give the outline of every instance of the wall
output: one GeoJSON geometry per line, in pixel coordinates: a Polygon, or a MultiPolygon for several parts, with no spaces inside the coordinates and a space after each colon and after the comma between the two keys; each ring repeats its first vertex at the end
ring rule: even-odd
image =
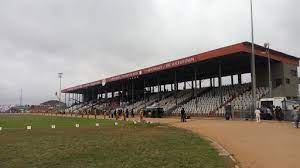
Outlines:
{"type": "Polygon", "coordinates": [[[285,97],[296,98],[298,95],[298,85],[299,81],[298,74],[292,73],[294,72],[292,71],[297,72],[297,67],[289,64],[283,64],[283,68],[284,78],[283,77],[284,94],[287,96],[285,97]]]}
{"type": "MultiPolygon", "coordinates": [[[[280,62],[272,62],[271,65],[271,70],[272,88],[273,86],[272,95],[274,97],[281,97],[296,98],[298,95],[298,87],[299,79],[297,73],[296,76],[292,72],[292,71],[297,72],[297,66],[284,63],[280,62]]],[[[268,87],[268,65],[266,64],[257,64],[256,67],[257,87],[268,87]]]]}

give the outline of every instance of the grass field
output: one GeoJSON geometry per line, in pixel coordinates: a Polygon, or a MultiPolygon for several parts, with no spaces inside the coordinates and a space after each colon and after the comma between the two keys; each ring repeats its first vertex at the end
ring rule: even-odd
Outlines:
{"type": "Polygon", "coordinates": [[[221,168],[233,166],[227,158],[222,158],[206,141],[191,133],[183,130],[156,124],[141,124],[135,125],[130,122],[119,122],[119,126],[114,126],[115,121],[107,120],[84,119],[78,118],[69,118],[42,116],[32,116],[28,115],[24,116],[0,115],[0,127],[4,128],[0,133],[0,168],[31,167],[47,167],[51,168],[62,167],[62,168],[69,167],[113,167],[164,167],[168,168],[183,167],[221,168]],[[32,125],[33,130],[25,130],[25,125],[32,125]],[[57,128],[53,129],[49,128],[51,124],[55,124],[57,128]],[[74,128],[75,123],[80,123],[80,128],[74,128]],[[99,128],[94,127],[96,122],[101,123],[99,128]]]}

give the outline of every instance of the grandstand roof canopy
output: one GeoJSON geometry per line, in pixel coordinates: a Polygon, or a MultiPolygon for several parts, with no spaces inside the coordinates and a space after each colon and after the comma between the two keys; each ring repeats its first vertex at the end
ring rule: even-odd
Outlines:
{"type": "MultiPolygon", "coordinates": [[[[176,72],[178,82],[193,80],[194,78],[194,71],[197,70],[197,79],[206,79],[212,77],[216,77],[218,74],[218,68],[220,63],[222,66],[222,76],[232,75],[239,73],[246,73],[250,72],[251,43],[247,42],[244,42],[217,49],[199,54],[168,62],[142,69],[119,75],[72,87],[62,90],[63,93],[84,93],[86,89],[96,88],[98,93],[102,93],[114,91],[121,91],[122,85],[134,80],[136,88],[143,87],[143,81],[146,80],[146,86],[153,86],[157,85],[157,80],[159,77],[159,84],[169,84],[174,83],[174,73],[176,72]]],[[[281,62],[299,66],[299,58],[277,51],[270,49],[270,57],[272,62],[281,62]]],[[[260,64],[267,63],[268,56],[264,47],[255,44],[256,64],[260,64]]]]}

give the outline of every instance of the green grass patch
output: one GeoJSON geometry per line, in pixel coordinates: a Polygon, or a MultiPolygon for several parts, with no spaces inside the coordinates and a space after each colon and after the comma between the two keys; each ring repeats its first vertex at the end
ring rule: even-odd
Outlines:
{"type": "Polygon", "coordinates": [[[54,117],[52,118],[44,116],[24,116],[0,116],[0,126],[12,129],[5,129],[0,132],[0,167],[5,168],[30,167],[69,168],[80,167],[78,168],[95,167],[123,167],[121,168],[160,167],[170,168],[183,167],[220,168],[232,166],[226,158],[220,157],[216,151],[210,146],[208,142],[200,138],[196,135],[187,131],[179,129],[167,127],[158,127],[157,124],[150,125],[146,124],[133,125],[132,122],[123,122],[119,121],[120,125],[116,127],[113,120],[100,120],[101,125],[98,129],[95,126],[96,119],[89,119],[54,117]],[[33,130],[13,129],[14,128],[23,128],[29,121],[33,127],[33,130]],[[54,120],[58,129],[51,129],[50,126],[54,120]],[[73,123],[79,123],[84,127],[75,128],[73,123]]]}
{"type": "MultiPolygon", "coordinates": [[[[33,129],[38,128],[50,128],[52,124],[56,124],[56,128],[68,128],[75,127],[75,124],[80,124],[80,127],[94,127],[96,123],[98,123],[102,126],[104,126],[113,125],[115,121],[114,121],[95,119],[91,117],[90,119],[84,118],[60,117],[54,116],[50,116],[28,115],[0,115],[0,127],[2,127],[5,129],[10,129],[23,128],[25,129],[27,125],[31,125],[33,129]]],[[[119,126],[132,124],[132,122],[127,122],[119,120],[121,121],[118,121],[119,126]]]]}

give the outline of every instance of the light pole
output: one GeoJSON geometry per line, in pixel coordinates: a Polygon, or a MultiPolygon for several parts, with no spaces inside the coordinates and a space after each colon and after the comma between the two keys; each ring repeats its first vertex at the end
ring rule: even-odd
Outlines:
{"type": "Polygon", "coordinates": [[[59,104],[61,101],[61,81],[63,73],[58,73],[58,77],[60,81],[58,82],[60,82],[59,95],[59,104]]]}
{"type": "Polygon", "coordinates": [[[269,86],[269,97],[272,98],[272,87],[271,72],[271,64],[270,60],[271,62],[270,57],[270,45],[269,43],[265,43],[264,46],[265,47],[268,58],[268,80],[269,84],[268,82],[269,86]]]}
{"type": "Polygon", "coordinates": [[[23,91],[21,87],[20,98],[20,106],[22,106],[23,102],[23,91]]]}
{"type": "Polygon", "coordinates": [[[254,34],[253,17],[253,5],[252,0],[250,0],[251,17],[251,32],[252,44],[251,61],[251,68],[252,84],[252,99],[253,109],[254,107],[253,111],[253,113],[256,108],[256,78],[255,61],[255,57],[254,40],[254,34]]]}

